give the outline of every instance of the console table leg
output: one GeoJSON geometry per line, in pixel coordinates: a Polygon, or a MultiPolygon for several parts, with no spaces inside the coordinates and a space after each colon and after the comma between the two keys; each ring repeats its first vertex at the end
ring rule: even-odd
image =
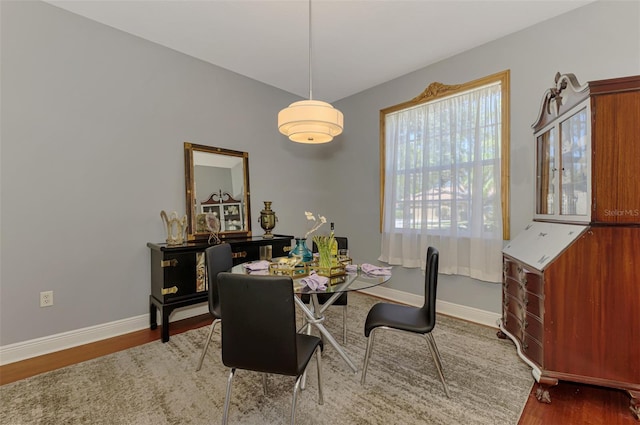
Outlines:
{"type": "Polygon", "coordinates": [[[150,296],[149,306],[150,322],[150,329],[154,331],[157,327],[157,316],[156,318],[157,313],[157,309],[150,296]]]}
{"type": "Polygon", "coordinates": [[[168,342],[170,338],[169,335],[169,316],[171,312],[171,310],[165,307],[166,308],[162,308],[162,327],[161,334],[162,342],[164,343],[168,342]]]}
{"type": "Polygon", "coordinates": [[[630,404],[630,409],[633,415],[636,420],[640,421],[640,391],[636,391],[630,390],[627,392],[629,393],[631,397],[630,404]]]}

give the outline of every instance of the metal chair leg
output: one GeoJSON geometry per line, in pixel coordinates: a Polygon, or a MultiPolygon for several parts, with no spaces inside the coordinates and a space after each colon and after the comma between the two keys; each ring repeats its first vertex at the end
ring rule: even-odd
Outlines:
{"type": "Polygon", "coordinates": [[[295,425],[295,413],[296,409],[297,393],[300,386],[300,384],[303,375],[301,375],[297,377],[297,378],[294,386],[292,404],[291,419],[291,425],[295,425]]]}
{"type": "Polygon", "coordinates": [[[232,383],[236,370],[235,368],[232,368],[229,375],[227,384],[226,395],[224,404],[224,408],[222,421],[222,425],[226,425],[227,423],[228,417],[228,413],[230,401],[232,385],[232,383]]]}
{"type": "Polygon", "coordinates": [[[319,346],[316,350],[317,373],[318,375],[318,398],[319,396],[318,404],[323,406],[324,402],[323,393],[322,370],[322,351],[319,346]]]}
{"type": "Polygon", "coordinates": [[[267,395],[267,374],[265,373],[263,373],[263,392],[266,397],[267,395]]]}
{"type": "Polygon", "coordinates": [[[343,310],[343,343],[346,344],[347,342],[347,306],[345,303],[343,310]]]}
{"type": "Polygon", "coordinates": [[[428,342],[431,353],[438,372],[439,376],[444,388],[445,393],[449,399],[450,395],[443,372],[443,369],[440,354],[434,339],[433,335],[429,331],[425,336],[428,342]]]}
{"type": "Polygon", "coordinates": [[[210,330],[201,354],[196,371],[198,371],[201,369],[207,350],[215,329],[215,326],[222,320],[218,319],[214,319],[214,320],[211,325],[210,330]]]}
{"type": "Polygon", "coordinates": [[[363,368],[361,380],[361,385],[364,385],[365,383],[368,364],[370,358],[370,354],[373,346],[374,341],[374,337],[376,329],[373,329],[370,333],[369,337],[367,339],[367,345],[365,355],[363,368]]]}

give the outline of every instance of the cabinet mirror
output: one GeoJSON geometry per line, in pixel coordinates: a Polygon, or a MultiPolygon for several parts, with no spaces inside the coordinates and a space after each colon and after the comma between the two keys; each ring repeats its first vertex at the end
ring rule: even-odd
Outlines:
{"type": "Polygon", "coordinates": [[[208,239],[213,232],[221,239],[232,237],[247,236],[251,235],[248,153],[215,147],[193,144],[185,142],[184,146],[185,162],[186,208],[188,223],[188,240],[208,239]]]}

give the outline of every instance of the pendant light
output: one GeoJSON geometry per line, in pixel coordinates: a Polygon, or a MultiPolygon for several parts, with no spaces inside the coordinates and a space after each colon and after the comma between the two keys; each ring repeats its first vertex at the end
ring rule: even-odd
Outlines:
{"type": "Polygon", "coordinates": [[[309,0],[309,99],[292,103],[286,108],[281,110],[278,115],[278,128],[281,133],[289,137],[290,141],[309,144],[318,144],[330,142],[336,136],[342,133],[343,129],[343,113],[330,104],[325,102],[312,99],[312,61],[311,34],[312,30],[311,19],[311,0],[309,0]]]}

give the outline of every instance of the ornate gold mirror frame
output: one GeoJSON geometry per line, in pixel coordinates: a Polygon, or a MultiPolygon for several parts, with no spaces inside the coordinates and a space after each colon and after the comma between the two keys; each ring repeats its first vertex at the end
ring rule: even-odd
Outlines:
{"type": "Polygon", "coordinates": [[[191,241],[205,239],[209,239],[213,232],[220,239],[251,236],[249,174],[248,153],[221,148],[200,145],[184,142],[186,209],[188,224],[187,239],[191,241]]]}

